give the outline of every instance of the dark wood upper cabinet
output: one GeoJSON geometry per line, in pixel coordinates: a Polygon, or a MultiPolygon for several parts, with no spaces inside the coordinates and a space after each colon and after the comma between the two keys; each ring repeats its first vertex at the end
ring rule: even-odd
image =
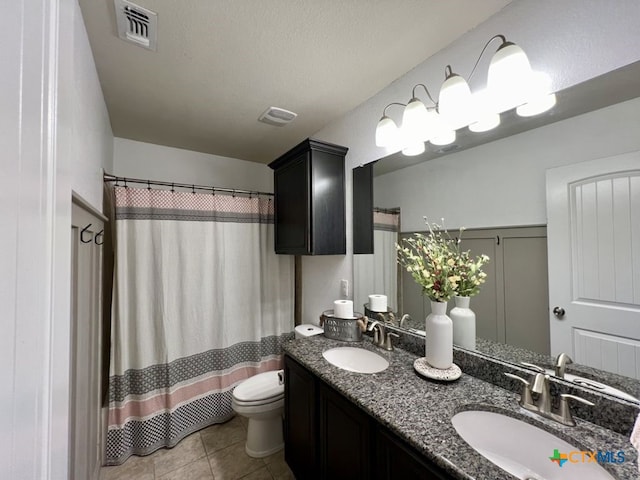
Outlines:
{"type": "Polygon", "coordinates": [[[268,165],[274,170],[275,212],[275,250],[277,254],[310,255],[346,254],[345,199],[345,182],[344,161],[348,148],[311,139],[307,139],[268,165]]]}
{"type": "Polygon", "coordinates": [[[374,253],[373,214],[373,166],[375,162],[374,162],[352,169],[353,177],[353,244],[354,254],[370,254],[374,253]]]}

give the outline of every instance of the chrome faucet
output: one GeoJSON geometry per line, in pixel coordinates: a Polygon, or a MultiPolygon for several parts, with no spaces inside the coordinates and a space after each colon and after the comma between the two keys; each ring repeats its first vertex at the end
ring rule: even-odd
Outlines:
{"type": "Polygon", "coordinates": [[[374,345],[381,347],[384,345],[385,339],[385,328],[383,323],[376,320],[369,322],[367,327],[367,331],[373,331],[374,336],[373,341],[374,345]]]}
{"type": "Polygon", "coordinates": [[[412,320],[409,314],[405,314],[401,317],[399,325],[400,327],[404,327],[405,322],[412,320]]]}
{"type": "Polygon", "coordinates": [[[399,338],[399,335],[393,332],[386,332],[385,328],[384,323],[376,320],[368,322],[367,331],[373,331],[373,344],[377,346],[385,349],[389,351],[393,351],[392,337],[399,338]]]}
{"type": "Polygon", "coordinates": [[[555,363],[555,375],[560,378],[564,378],[565,371],[567,365],[573,363],[572,359],[565,353],[560,353],[557,357],[555,363]]]}
{"type": "Polygon", "coordinates": [[[520,400],[519,405],[528,410],[568,426],[576,426],[569,404],[569,400],[577,401],[590,406],[595,406],[592,402],[577,396],[569,394],[560,394],[560,404],[558,410],[554,411],[551,404],[551,396],[549,386],[549,375],[537,372],[532,385],[528,380],[505,371],[505,375],[522,383],[523,387],[520,400]],[[537,394],[537,400],[534,404],[532,393],[537,394]]]}
{"type": "Polygon", "coordinates": [[[531,387],[532,393],[538,394],[538,399],[536,403],[537,411],[544,416],[551,413],[551,397],[549,383],[549,375],[541,373],[537,373],[534,378],[534,381],[531,387]]]}

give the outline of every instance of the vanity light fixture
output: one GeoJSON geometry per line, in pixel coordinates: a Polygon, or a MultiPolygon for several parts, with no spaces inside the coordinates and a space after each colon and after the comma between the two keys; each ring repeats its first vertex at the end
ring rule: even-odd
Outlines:
{"type": "Polygon", "coordinates": [[[485,44],[469,76],[471,79],[486,49],[493,40],[498,39],[502,42],[491,60],[488,71],[486,89],[472,93],[465,78],[454,72],[450,64],[445,67],[445,79],[440,89],[439,98],[435,101],[424,84],[418,84],[413,87],[411,99],[406,105],[394,102],[386,106],[376,129],[376,145],[402,151],[406,155],[418,155],[424,151],[424,142],[428,141],[437,146],[448,145],[456,140],[456,130],[466,127],[473,132],[486,132],[500,125],[500,113],[516,108],[517,115],[526,117],[540,114],[552,108],[556,102],[555,94],[550,90],[551,81],[547,75],[532,71],[528,58],[521,48],[501,35],[495,35],[485,44]],[[385,113],[391,105],[405,106],[400,127],[385,113]],[[425,105],[416,95],[416,87],[423,87],[431,104],[425,105]]]}

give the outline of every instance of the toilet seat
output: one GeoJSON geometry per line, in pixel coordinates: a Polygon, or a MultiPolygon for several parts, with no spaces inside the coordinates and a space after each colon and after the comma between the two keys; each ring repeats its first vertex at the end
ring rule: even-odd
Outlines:
{"type": "Polygon", "coordinates": [[[282,394],[265,400],[249,401],[243,401],[239,400],[234,397],[232,398],[232,402],[238,406],[244,406],[248,407],[255,406],[262,406],[267,407],[271,404],[275,404],[284,399],[284,394],[282,394]]]}
{"type": "Polygon", "coordinates": [[[284,397],[284,385],[280,383],[279,371],[270,371],[258,374],[243,381],[234,388],[232,396],[235,403],[240,406],[252,406],[265,405],[276,402],[284,397]]]}

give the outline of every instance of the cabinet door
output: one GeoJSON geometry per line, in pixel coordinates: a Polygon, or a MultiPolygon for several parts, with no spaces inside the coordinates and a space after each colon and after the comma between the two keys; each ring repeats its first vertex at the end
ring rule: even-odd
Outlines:
{"type": "Polygon", "coordinates": [[[311,245],[311,253],[315,255],[336,254],[346,254],[345,199],[344,156],[321,151],[314,150],[311,155],[311,173],[312,177],[311,186],[311,245]]]}
{"type": "Polygon", "coordinates": [[[401,440],[386,430],[380,429],[376,434],[376,443],[375,454],[376,462],[375,469],[376,479],[381,480],[444,480],[451,477],[439,472],[438,469],[429,463],[401,440]]]}
{"type": "Polygon", "coordinates": [[[310,234],[310,191],[309,152],[304,152],[289,163],[275,170],[274,175],[275,205],[275,249],[277,254],[309,254],[312,248],[310,234]]]}
{"type": "Polygon", "coordinates": [[[352,169],[352,190],[353,198],[352,202],[353,222],[353,254],[374,254],[373,213],[373,162],[369,164],[352,169]]]}
{"type": "Polygon", "coordinates": [[[316,392],[315,377],[305,369],[289,357],[285,355],[285,411],[284,424],[285,460],[296,477],[300,479],[315,479],[319,478],[316,418],[316,392]]]}
{"type": "Polygon", "coordinates": [[[322,478],[330,480],[368,480],[370,476],[370,452],[372,447],[370,434],[369,417],[364,413],[329,387],[322,385],[320,395],[320,425],[322,478]]]}

